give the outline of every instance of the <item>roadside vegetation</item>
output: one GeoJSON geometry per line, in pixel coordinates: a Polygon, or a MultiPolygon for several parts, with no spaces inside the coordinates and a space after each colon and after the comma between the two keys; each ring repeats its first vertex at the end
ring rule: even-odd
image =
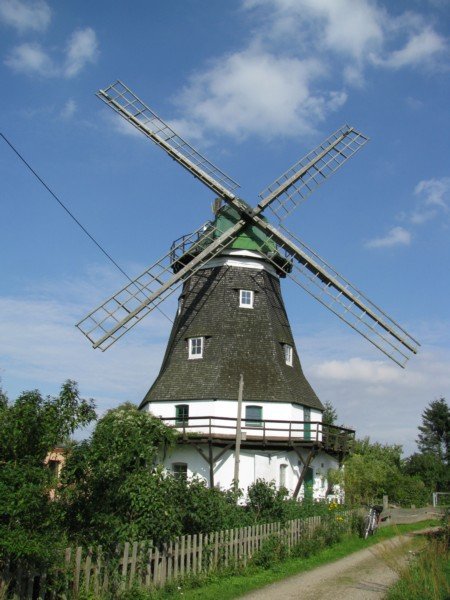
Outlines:
{"type": "Polygon", "coordinates": [[[341,471],[329,470],[328,477],[330,482],[341,485],[345,488],[347,502],[354,504],[381,502],[383,495],[388,495],[390,502],[402,506],[409,507],[413,506],[420,507],[429,504],[432,492],[450,492],[450,409],[445,399],[441,398],[434,401],[424,410],[417,440],[418,452],[402,460],[402,446],[372,443],[369,438],[356,440],[351,454],[345,461],[345,469],[341,471]]]}
{"type": "MultiPolygon", "coordinates": [[[[419,530],[425,527],[436,525],[437,521],[425,521],[418,523],[384,527],[367,540],[363,540],[358,533],[358,522],[355,518],[352,532],[326,540],[320,531],[305,544],[305,541],[289,553],[286,548],[280,548],[276,540],[270,540],[260,554],[247,567],[231,568],[216,572],[203,574],[170,584],[161,590],[136,588],[118,595],[116,600],[173,600],[182,598],[184,600],[232,600],[262,587],[340,559],[382,541],[386,541],[398,535],[419,530]]],[[[86,595],[79,600],[113,600],[105,596],[94,596],[86,595]]],[[[435,600],[447,600],[444,596],[435,600]]]]}
{"type": "Polygon", "coordinates": [[[392,587],[387,596],[387,600],[447,600],[450,596],[450,530],[449,513],[447,512],[442,519],[441,528],[438,532],[433,532],[427,535],[405,566],[403,561],[390,561],[390,567],[397,571],[399,578],[398,582],[392,587]]]}
{"type": "MultiPolygon", "coordinates": [[[[187,480],[166,472],[160,464],[176,442],[173,430],[148,413],[139,412],[134,405],[125,404],[97,418],[93,400],[81,399],[76,382],[67,380],[58,395],[45,397],[37,390],[22,393],[15,401],[9,401],[0,389],[0,576],[12,578],[17,568],[51,575],[53,569],[59,569],[64,548],[71,545],[114,547],[124,541],[153,539],[155,543],[162,543],[182,534],[205,533],[262,523],[281,522],[316,515],[329,516],[329,504],[309,501],[300,502],[288,497],[287,490],[276,488],[275,484],[258,481],[249,488],[245,506],[241,501],[241,491],[208,489],[200,479],[187,480]],[[45,463],[46,455],[57,446],[65,446],[66,463],[58,480],[45,463]],[[90,426],[92,433],[85,441],[72,441],[77,428],[90,426]]],[[[450,489],[448,480],[450,411],[445,400],[441,399],[431,403],[424,413],[418,443],[420,452],[405,461],[401,459],[401,446],[372,443],[368,439],[356,441],[353,454],[346,460],[345,472],[330,472],[331,483],[344,483],[349,506],[380,499],[384,493],[400,505],[423,505],[429,500],[431,491],[450,489]],[[439,465],[430,472],[428,465],[431,460],[439,465]]],[[[323,549],[343,538],[337,524],[326,534],[320,531],[313,545],[323,549]]],[[[264,568],[263,562],[285,558],[284,550],[275,546],[268,549],[253,561],[253,568],[264,568]]],[[[330,404],[324,417],[331,423],[338,417],[330,404]]],[[[309,552],[306,539],[300,552],[309,552]]]]}

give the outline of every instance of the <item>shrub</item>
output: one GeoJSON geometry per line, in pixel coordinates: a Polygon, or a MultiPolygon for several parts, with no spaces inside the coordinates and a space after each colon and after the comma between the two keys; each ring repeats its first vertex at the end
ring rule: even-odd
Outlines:
{"type": "Polygon", "coordinates": [[[277,535],[272,535],[264,541],[259,551],[254,556],[252,560],[253,564],[267,569],[284,560],[288,555],[288,550],[286,546],[277,535]]]}

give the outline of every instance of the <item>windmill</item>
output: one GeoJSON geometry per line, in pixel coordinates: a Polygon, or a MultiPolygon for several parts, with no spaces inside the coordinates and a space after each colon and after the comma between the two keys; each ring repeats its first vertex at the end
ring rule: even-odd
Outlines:
{"type": "MultiPolygon", "coordinates": [[[[399,365],[403,367],[419,345],[404,329],[284,226],[284,219],[321,184],[366,144],[368,138],[350,126],[343,126],[284,173],[261,193],[256,206],[251,206],[236,194],[237,184],[198,152],[121,82],[117,81],[97,94],[100,99],[165,151],[213,192],[215,219],[175,241],[168,252],[139,276],[86,316],[76,325],[97,349],[106,350],[182,285],[179,307],[160,374],[141,405],[162,416],[181,431],[185,443],[189,442],[189,429],[197,432],[192,446],[210,467],[205,476],[212,487],[215,475],[227,472],[236,442],[235,404],[239,368],[245,372],[245,422],[242,428],[244,449],[254,461],[268,445],[280,455],[278,481],[298,493],[302,481],[310,475],[312,461],[323,455],[341,457],[351,432],[325,430],[320,424],[323,407],[303,374],[281,295],[279,279],[288,277],[399,365]],[[266,217],[268,209],[279,222],[276,228],[266,217]],[[217,403],[232,401],[232,405],[223,405],[219,416],[217,403]],[[213,447],[221,447],[220,453],[214,456],[213,447]],[[289,416],[284,420],[273,416],[289,416]]],[[[187,462],[180,460],[173,470],[184,473],[187,462]]],[[[202,472],[202,466],[188,471],[202,472]]],[[[183,459],[190,453],[184,448],[183,459]]]]}

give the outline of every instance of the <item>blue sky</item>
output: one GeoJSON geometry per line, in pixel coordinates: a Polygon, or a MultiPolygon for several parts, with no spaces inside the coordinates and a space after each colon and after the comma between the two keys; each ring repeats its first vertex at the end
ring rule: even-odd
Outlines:
{"type": "MultiPolygon", "coordinates": [[[[254,204],[259,191],[346,121],[370,136],[371,142],[288,218],[286,225],[423,343],[420,352],[403,371],[291,283],[283,282],[285,300],[305,372],[321,399],[333,401],[342,421],[375,440],[402,443],[407,453],[412,452],[422,409],[437,396],[450,396],[449,232],[450,218],[449,110],[449,51],[450,5],[446,0],[379,2],[367,0],[263,0],[142,2],[126,3],[0,0],[0,77],[2,93],[0,128],[102,245],[133,277],[165,252],[172,241],[210,218],[212,194],[149,142],[129,128],[94,96],[95,91],[120,78],[207,156],[241,184],[241,197],[254,204]]],[[[0,374],[4,390],[13,398],[23,389],[39,388],[44,393],[55,393],[65,378],[77,379],[83,396],[94,396],[101,412],[126,400],[139,403],[158,372],[171,323],[156,311],[106,353],[94,351],[73,326],[85,313],[125,283],[123,276],[114,269],[0,140],[1,258],[0,303],[0,374]]],[[[175,310],[170,300],[163,308],[170,316],[175,310]]]]}

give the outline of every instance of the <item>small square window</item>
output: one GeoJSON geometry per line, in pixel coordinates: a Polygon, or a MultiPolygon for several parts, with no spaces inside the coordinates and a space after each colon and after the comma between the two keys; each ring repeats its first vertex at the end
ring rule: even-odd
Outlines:
{"type": "Polygon", "coordinates": [[[254,298],[254,292],[249,290],[240,290],[240,302],[239,306],[245,308],[253,308],[254,298]]]}
{"type": "Polygon", "coordinates": [[[293,347],[287,344],[284,344],[284,351],[285,361],[288,366],[293,366],[293,347]]]}
{"type": "Polygon", "coordinates": [[[252,427],[262,427],[263,423],[262,422],[262,407],[258,406],[247,406],[245,412],[245,426],[252,427]]]}
{"type": "Polygon", "coordinates": [[[189,359],[199,359],[203,357],[203,345],[204,337],[198,337],[196,338],[189,338],[189,359]]]}
{"type": "Polygon", "coordinates": [[[172,463],[172,468],[175,478],[180,479],[187,479],[187,463],[172,463]]]}

